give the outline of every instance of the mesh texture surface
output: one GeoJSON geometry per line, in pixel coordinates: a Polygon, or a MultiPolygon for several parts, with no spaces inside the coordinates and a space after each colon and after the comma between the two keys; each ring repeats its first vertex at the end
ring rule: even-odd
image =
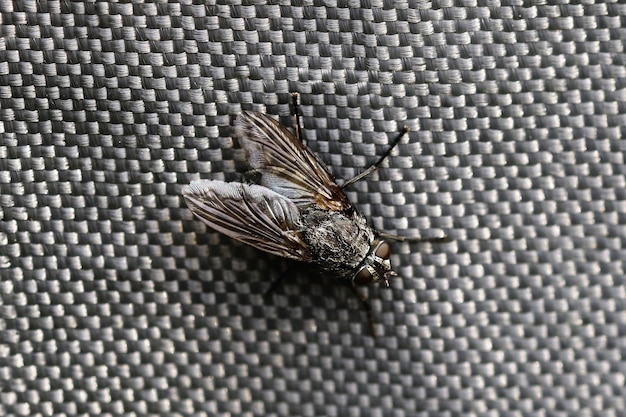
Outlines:
{"type": "Polygon", "coordinates": [[[280,2],[274,5],[234,2],[119,3],[111,1],[0,1],[0,414],[7,416],[82,415],[139,416],[606,416],[626,416],[626,292],[623,261],[626,256],[626,143],[621,139],[626,125],[626,5],[615,2],[417,1],[374,1],[280,2]],[[348,288],[301,265],[270,256],[210,230],[192,216],[181,198],[181,189],[196,178],[239,180],[246,167],[245,155],[233,137],[232,120],[242,109],[261,111],[292,127],[290,92],[300,93],[303,137],[339,180],[351,178],[376,160],[404,124],[411,131],[379,171],[346,190],[350,199],[378,230],[409,236],[449,236],[447,244],[394,243],[392,262],[399,275],[387,288],[367,287],[379,336],[372,339],[366,317],[348,288]],[[264,295],[270,283],[282,275],[289,276],[272,294],[264,295]]]}

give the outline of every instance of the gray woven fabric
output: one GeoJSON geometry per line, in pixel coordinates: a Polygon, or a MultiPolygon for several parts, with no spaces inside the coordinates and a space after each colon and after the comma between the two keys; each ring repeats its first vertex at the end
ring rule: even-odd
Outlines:
{"type": "Polygon", "coordinates": [[[171,4],[126,4],[82,1],[0,1],[0,415],[221,416],[626,416],[626,292],[623,260],[626,255],[626,169],[622,136],[626,122],[626,6],[620,3],[518,2],[330,1],[266,6],[183,1],[171,4]],[[289,92],[300,92],[303,136],[339,179],[348,179],[371,164],[405,123],[412,132],[378,172],[350,188],[348,196],[377,229],[409,236],[450,236],[446,244],[395,243],[392,261],[400,275],[389,288],[367,288],[380,337],[373,339],[358,300],[340,283],[217,234],[192,217],[180,195],[184,185],[198,178],[238,180],[246,168],[243,152],[232,138],[231,121],[243,109],[264,111],[291,127],[289,92]],[[270,282],[282,275],[290,276],[273,294],[263,296],[270,282]]]}

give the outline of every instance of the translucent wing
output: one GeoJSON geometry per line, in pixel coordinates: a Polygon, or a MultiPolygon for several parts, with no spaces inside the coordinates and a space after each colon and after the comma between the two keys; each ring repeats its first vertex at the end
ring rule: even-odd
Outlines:
{"type": "Polygon", "coordinates": [[[322,209],[337,211],[344,211],[350,208],[351,204],[332,176],[318,159],[290,132],[286,128],[269,116],[255,112],[243,112],[238,118],[235,124],[235,130],[239,141],[249,157],[249,162],[256,172],[261,174],[260,184],[288,198],[300,208],[315,204],[322,209]]]}
{"type": "Polygon", "coordinates": [[[183,189],[183,195],[190,210],[205,223],[214,229],[232,238],[273,254],[302,261],[311,261],[311,256],[308,246],[302,239],[298,230],[300,214],[297,207],[287,198],[263,186],[233,182],[228,183],[220,181],[201,180],[195,181],[183,189]]]}

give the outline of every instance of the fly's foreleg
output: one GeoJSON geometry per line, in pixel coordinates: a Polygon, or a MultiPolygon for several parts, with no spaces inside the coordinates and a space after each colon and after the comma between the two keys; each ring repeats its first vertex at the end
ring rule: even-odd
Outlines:
{"type": "Polygon", "coordinates": [[[371,331],[372,337],[376,338],[377,334],[376,330],[375,323],[371,307],[366,296],[360,293],[355,286],[351,283],[348,284],[352,291],[355,295],[360,301],[364,310],[366,312],[371,331]]]}

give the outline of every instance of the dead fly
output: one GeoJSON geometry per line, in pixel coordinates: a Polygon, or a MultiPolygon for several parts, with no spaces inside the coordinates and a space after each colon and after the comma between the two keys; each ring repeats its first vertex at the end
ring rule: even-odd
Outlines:
{"type": "MultiPolygon", "coordinates": [[[[210,227],[232,238],[273,254],[317,265],[324,271],[349,282],[353,287],[382,281],[388,287],[388,280],[395,275],[390,262],[390,244],[384,239],[410,240],[375,231],[349,201],[342,189],[374,171],[409,130],[405,127],[381,158],[367,170],[339,186],[320,160],[307,149],[300,138],[296,95],[293,96],[296,119],[296,136],[268,115],[245,110],[235,121],[235,130],[238,141],[246,153],[257,184],[208,180],[194,181],[182,191],[189,209],[210,227]]],[[[371,324],[373,323],[368,303],[362,295],[355,291],[365,306],[371,324]]]]}

